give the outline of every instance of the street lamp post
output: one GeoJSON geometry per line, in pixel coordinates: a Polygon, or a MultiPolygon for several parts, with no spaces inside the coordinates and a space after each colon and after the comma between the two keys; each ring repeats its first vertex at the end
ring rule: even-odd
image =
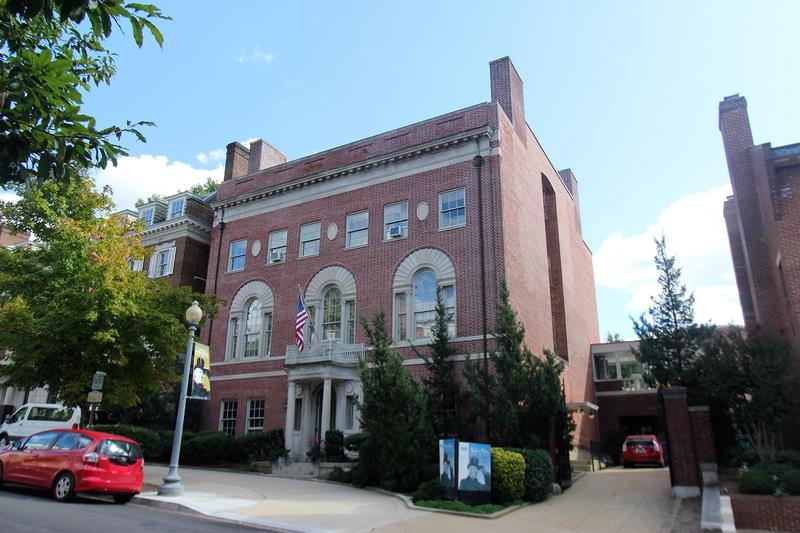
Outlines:
{"type": "Polygon", "coordinates": [[[178,467],[184,420],[188,384],[191,366],[191,360],[194,342],[194,335],[198,324],[202,317],[202,312],[197,301],[193,301],[191,305],[187,310],[185,316],[188,324],[189,336],[187,343],[179,400],[178,410],[174,434],[169,470],[158,490],[158,495],[171,496],[177,496],[183,494],[183,487],[178,471],[178,467]]]}

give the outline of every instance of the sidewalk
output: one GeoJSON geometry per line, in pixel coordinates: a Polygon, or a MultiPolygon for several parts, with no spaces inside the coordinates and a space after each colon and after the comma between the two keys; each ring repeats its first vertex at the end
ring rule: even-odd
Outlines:
{"type": "MultiPolygon", "coordinates": [[[[293,480],[264,475],[181,468],[180,473],[186,491],[182,497],[159,497],[154,492],[138,497],[157,505],[175,509],[177,504],[212,517],[288,531],[360,533],[370,531],[385,533],[407,532],[436,533],[455,531],[461,533],[491,531],[495,533],[526,531],[548,532],[637,533],[669,531],[677,508],[670,496],[669,475],[667,469],[611,469],[585,475],[563,494],[536,505],[528,506],[493,520],[466,517],[408,509],[402,499],[377,492],[322,482],[293,480]]],[[[145,483],[159,485],[168,468],[146,465],[145,483]]]]}

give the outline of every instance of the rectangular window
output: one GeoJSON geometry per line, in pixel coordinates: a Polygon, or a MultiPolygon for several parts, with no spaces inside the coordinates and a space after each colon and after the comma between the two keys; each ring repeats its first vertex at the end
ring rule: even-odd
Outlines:
{"type": "Polygon", "coordinates": [[[448,327],[448,333],[451,337],[455,337],[455,291],[454,286],[446,286],[441,289],[442,296],[445,306],[445,311],[448,327]]]}
{"type": "Polygon", "coordinates": [[[272,232],[269,234],[268,245],[269,250],[268,257],[268,264],[277,263],[285,261],[287,249],[287,230],[282,230],[280,231],[272,232]]]}
{"type": "Polygon", "coordinates": [[[150,259],[149,276],[152,278],[167,276],[172,274],[173,268],[175,248],[166,248],[155,252],[150,259]]]}
{"type": "Polygon", "coordinates": [[[300,229],[300,257],[304,257],[318,255],[320,251],[320,228],[321,226],[319,222],[302,225],[300,229]]]}
{"type": "Polygon", "coordinates": [[[408,237],[408,202],[401,202],[385,206],[384,211],[384,239],[388,240],[396,238],[408,237]]]}
{"type": "Polygon", "coordinates": [[[355,414],[355,400],[353,395],[347,395],[346,398],[345,423],[345,430],[352,430],[354,426],[355,414]]]}
{"type": "Polygon", "coordinates": [[[439,225],[440,229],[458,226],[465,224],[465,191],[464,188],[440,193],[439,198],[439,225]]]}
{"type": "Polygon", "coordinates": [[[264,425],[265,399],[250,399],[248,402],[248,409],[246,431],[248,433],[250,432],[263,431],[264,425]]]}
{"type": "Polygon", "coordinates": [[[354,301],[350,300],[345,302],[345,310],[347,326],[347,343],[351,344],[355,344],[355,308],[354,301]]]}
{"type": "Polygon", "coordinates": [[[407,297],[406,293],[399,293],[395,295],[396,322],[395,329],[395,334],[398,341],[403,341],[407,340],[407,297]]]}
{"type": "Polygon", "coordinates": [[[295,406],[293,426],[293,431],[301,431],[302,413],[302,398],[295,398],[295,406]]]}
{"type": "Polygon", "coordinates": [[[263,318],[264,330],[264,352],[263,352],[266,356],[270,355],[271,334],[272,330],[272,313],[265,313],[263,318]]]}
{"type": "Polygon", "coordinates": [[[356,247],[368,244],[368,211],[365,211],[357,213],[349,214],[346,221],[347,228],[346,247],[356,247]]]}
{"type": "Polygon", "coordinates": [[[144,263],[143,259],[134,259],[130,261],[130,270],[133,271],[142,271],[143,269],[143,263],[144,263]]]}
{"type": "Polygon", "coordinates": [[[236,356],[238,344],[238,318],[231,318],[229,328],[229,359],[234,359],[236,356]]]}
{"type": "Polygon", "coordinates": [[[243,239],[241,240],[233,241],[230,243],[229,264],[229,271],[236,271],[243,270],[245,266],[245,262],[247,241],[243,239]]]}
{"type": "Polygon", "coordinates": [[[171,201],[169,205],[170,214],[169,215],[169,219],[177,218],[183,215],[185,202],[184,198],[179,198],[171,201]]]}
{"type": "Polygon", "coordinates": [[[237,400],[226,400],[221,402],[220,430],[232,436],[235,434],[237,415],[237,407],[238,405],[237,400]]]}
{"type": "Polygon", "coordinates": [[[313,344],[317,342],[315,324],[315,306],[308,306],[308,313],[309,317],[307,323],[307,339],[306,337],[307,344],[313,344]]]}
{"type": "Polygon", "coordinates": [[[594,359],[596,375],[596,380],[610,380],[619,379],[618,369],[617,367],[618,357],[616,353],[608,353],[606,354],[595,354],[594,359]]]}
{"type": "Polygon", "coordinates": [[[145,226],[149,226],[153,224],[154,208],[150,207],[152,208],[145,209],[140,212],[140,217],[144,220],[145,226]]]}

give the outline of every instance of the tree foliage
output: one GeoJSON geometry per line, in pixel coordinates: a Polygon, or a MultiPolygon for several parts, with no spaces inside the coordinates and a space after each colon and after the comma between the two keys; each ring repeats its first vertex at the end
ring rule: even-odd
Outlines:
{"type": "Polygon", "coordinates": [[[196,184],[189,189],[189,192],[193,194],[202,198],[212,193],[217,191],[219,187],[219,183],[209,176],[206,181],[207,182],[196,184]]]}
{"type": "Polygon", "coordinates": [[[535,356],[524,343],[525,330],[510,303],[508,286],[503,279],[501,283],[498,326],[494,334],[496,349],[488,354],[489,362],[494,372],[485,372],[481,364],[468,357],[466,361],[466,372],[474,414],[489,418],[489,440],[494,445],[536,448],[548,445],[554,428],[553,423],[561,402],[560,376],[563,371],[563,363],[546,349],[541,358],[535,356]]]}
{"type": "Polygon", "coordinates": [[[427,465],[433,463],[436,449],[433,433],[427,421],[425,396],[421,387],[412,377],[403,362],[403,356],[393,348],[387,333],[385,316],[382,311],[375,315],[370,323],[363,317],[361,322],[372,348],[367,360],[360,361],[359,371],[363,389],[363,400],[361,404],[361,419],[364,430],[368,432],[377,451],[379,474],[382,485],[392,490],[414,490],[426,479],[427,465]]]}
{"type": "Polygon", "coordinates": [[[462,437],[463,424],[459,414],[459,408],[462,402],[462,395],[459,383],[456,378],[453,363],[450,359],[456,352],[452,346],[448,328],[447,314],[441,291],[437,286],[437,296],[435,310],[435,323],[432,329],[431,336],[430,351],[428,355],[415,350],[418,356],[425,360],[425,367],[428,373],[423,379],[428,399],[427,410],[429,419],[435,435],[442,437],[462,437]]]}
{"type": "Polygon", "coordinates": [[[680,280],[681,270],[675,264],[675,257],[667,254],[666,241],[663,234],[660,239],[655,239],[656,247],[655,265],[659,273],[658,282],[660,289],[659,295],[651,298],[652,304],[646,313],[642,314],[638,320],[632,319],[634,331],[640,339],[638,350],[633,350],[637,358],[645,367],[649,378],[663,385],[689,385],[687,370],[691,368],[693,360],[703,339],[709,333],[709,327],[696,325],[694,318],[694,297],[680,280]]]}
{"type": "Polygon", "coordinates": [[[141,228],[141,221],[132,222],[110,213],[113,204],[106,192],[96,192],[90,179],[86,177],[67,182],[50,181],[28,188],[17,203],[0,203],[2,221],[16,231],[30,231],[38,238],[34,246],[0,249],[0,345],[10,350],[9,364],[3,368],[11,383],[23,387],[47,386],[65,402],[75,404],[84,402],[94,371],[106,371],[104,403],[121,407],[135,405],[145,396],[176,380],[175,359],[185,351],[187,333],[182,315],[193,299],[197,299],[208,316],[215,315],[217,299],[212,296],[192,293],[188,288],[172,289],[164,282],[148,279],[144,273],[131,271],[129,261],[146,255],[137,233],[141,228]]]}
{"type": "Polygon", "coordinates": [[[118,157],[128,154],[119,142],[123,134],[130,133],[141,141],[146,141],[139,129],[153,123],[127,121],[124,126],[98,127],[94,118],[82,112],[83,95],[102,83],[109,84],[116,71],[114,54],[103,43],[124,20],[129,24],[135,43],[141,48],[146,30],[160,47],[164,38],[154,22],[166,18],[156,6],[115,0],[0,0],[0,187],[11,188],[34,182],[41,184],[48,180],[63,181],[79,177],[81,170],[96,167],[105,168],[109,162],[116,164],[118,157]]]}

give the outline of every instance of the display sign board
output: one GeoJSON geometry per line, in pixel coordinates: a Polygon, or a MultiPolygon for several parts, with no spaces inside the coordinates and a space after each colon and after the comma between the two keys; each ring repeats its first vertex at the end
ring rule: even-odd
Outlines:
{"type": "Polygon", "coordinates": [[[196,399],[209,400],[211,396],[210,367],[210,353],[209,346],[196,342],[194,344],[194,353],[192,363],[191,398],[196,399]]]}
{"type": "Polygon", "coordinates": [[[439,439],[439,446],[440,484],[444,497],[448,499],[456,499],[456,466],[457,462],[456,453],[456,443],[455,439],[439,439]]]}
{"type": "Polygon", "coordinates": [[[92,391],[88,393],[87,398],[87,403],[93,404],[98,404],[102,402],[103,394],[102,392],[98,391],[92,391]]]}
{"type": "Polygon", "coordinates": [[[457,473],[458,485],[458,499],[470,504],[491,502],[491,446],[487,444],[464,442],[458,442],[458,469],[457,473]]]}

